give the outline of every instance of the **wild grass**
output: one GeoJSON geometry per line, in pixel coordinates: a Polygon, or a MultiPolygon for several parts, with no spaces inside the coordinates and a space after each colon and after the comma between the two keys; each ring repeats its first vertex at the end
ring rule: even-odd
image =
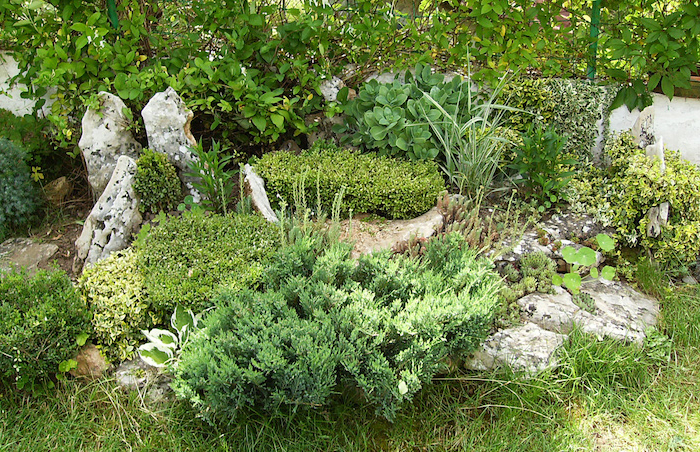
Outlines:
{"type": "Polygon", "coordinates": [[[374,415],[372,409],[357,403],[357,398],[338,393],[336,403],[322,410],[277,417],[251,411],[243,412],[233,425],[218,428],[204,423],[185,403],[174,401],[157,404],[145,401],[143,393],[122,391],[109,379],[87,383],[69,381],[46,393],[28,396],[0,386],[0,451],[59,450],[121,451],[125,450],[300,451],[700,451],[700,368],[696,365],[700,350],[700,290],[696,286],[662,291],[662,315],[659,331],[669,336],[670,342],[657,334],[643,346],[627,345],[574,332],[561,353],[559,368],[526,381],[506,371],[486,373],[459,372],[438,378],[404,409],[393,425],[374,415]]]}

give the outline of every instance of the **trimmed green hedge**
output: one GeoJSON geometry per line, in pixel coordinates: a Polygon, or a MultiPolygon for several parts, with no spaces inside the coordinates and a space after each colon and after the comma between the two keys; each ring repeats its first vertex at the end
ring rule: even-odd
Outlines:
{"type": "Polygon", "coordinates": [[[303,177],[305,197],[308,203],[315,206],[317,197],[317,184],[323,210],[330,213],[335,195],[345,186],[345,195],[343,199],[343,210],[351,209],[355,213],[374,213],[388,218],[407,219],[421,215],[436,205],[438,195],[446,188],[435,162],[412,162],[356,152],[325,142],[316,142],[312,148],[298,155],[283,151],[265,154],[255,165],[256,171],[264,178],[268,195],[273,203],[279,195],[288,205],[294,205],[294,188],[303,177]]]}
{"type": "Polygon", "coordinates": [[[487,337],[497,306],[501,281],[490,262],[476,257],[461,235],[455,233],[427,242],[425,255],[419,260],[385,252],[361,257],[357,264],[350,258],[351,246],[337,243],[316,255],[314,240],[301,240],[280,250],[274,257],[263,281],[264,291],[221,292],[216,300],[218,308],[205,319],[205,326],[184,348],[176,375],[175,388],[179,396],[189,399],[210,419],[225,423],[233,422],[240,408],[256,406],[271,411],[320,407],[329,403],[333,394],[346,385],[352,387],[375,407],[377,413],[392,420],[403,403],[409,400],[440,371],[446,370],[446,357],[472,352],[487,337]]]}
{"type": "Polygon", "coordinates": [[[45,380],[58,372],[59,363],[75,357],[78,347],[76,340],[80,334],[91,332],[90,314],[85,304],[73,286],[69,277],[62,271],[41,271],[32,277],[23,272],[10,272],[0,275],[0,370],[0,378],[9,380],[19,387],[30,386],[45,380]]]}

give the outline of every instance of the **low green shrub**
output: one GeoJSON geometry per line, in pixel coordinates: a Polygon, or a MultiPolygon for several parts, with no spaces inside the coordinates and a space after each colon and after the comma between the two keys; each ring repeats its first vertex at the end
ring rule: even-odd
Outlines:
{"type": "Polygon", "coordinates": [[[550,127],[558,133],[569,137],[563,149],[565,153],[583,160],[591,158],[599,132],[599,124],[601,120],[606,127],[609,113],[609,107],[616,92],[615,87],[596,85],[584,80],[560,79],[537,79],[519,78],[507,82],[499,95],[499,99],[511,106],[533,114],[507,113],[506,126],[525,133],[529,127],[550,127]]]}
{"type": "Polygon", "coordinates": [[[38,203],[36,191],[30,178],[30,170],[25,160],[26,156],[25,151],[10,141],[0,138],[0,242],[14,229],[26,225],[36,210],[38,203]]]}
{"type": "Polygon", "coordinates": [[[53,149],[53,144],[49,141],[50,127],[50,122],[46,119],[32,115],[16,116],[10,111],[4,109],[0,109],[0,136],[20,145],[27,151],[27,162],[33,166],[37,166],[54,165],[55,161],[49,161],[50,156],[55,160],[55,156],[51,156],[53,149]]]}
{"type": "Polygon", "coordinates": [[[356,152],[338,147],[328,142],[316,142],[312,148],[298,155],[283,151],[266,154],[256,163],[255,168],[265,180],[267,192],[273,201],[278,196],[289,205],[294,205],[294,191],[300,180],[304,180],[305,197],[309,200],[316,200],[320,195],[321,207],[326,213],[331,211],[335,195],[345,186],[343,207],[357,213],[372,213],[391,218],[412,218],[424,213],[436,205],[438,195],[446,189],[435,162],[411,162],[356,152]]]}
{"type": "Polygon", "coordinates": [[[514,161],[507,166],[523,177],[515,182],[521,183],[538,202],[538,210],[541,212],[552,207],[563,199],[563,190],[573,174],[569,167],[577,163],[575,159],[567,158],[562,154],[568,138],[557,133],[551,128],[545,129],[541,126],[535,127],[530,126],[527,131],[521,134],[520,144],[514,146],[514,161]]]}
{"type": "Polygon", "coordinates": [[[319,407],[328,404],[339,386],[355,387],[363,397],[374,405],[377,413],[393,421],[400,406],[411,398],[438,373],[447,369],[447,357],[472,352],[487,335],[496,309],[500,278],[493,272],[491,262],[477,258],[460,234],[450,234],[426,244],[426,254],[419,260],[385,252],[361,257],[356,266],[350,257],[351,246],[339,242],[316,254],[313,240],[301,240],[279,251],[273,259],[263,282],[264,291],[221,292],[216,299],[218,308],[205,319],[203,329],[185,346],[176,375],[175,392],[195,403],[210,420],[231,423],[241,407],[261,407],[270,411],[319,407]]]}
{"type": "Polygon", "coordinates": [[[125,251],[115,253],[97,263],[92,267],[85,270],[78,281],[80,291],[92,313],[92,320],[96,342],[108,359],[122,361],[132,356],[143,337],[141,330],[148,329],[164,322],[168,314],[151,308],[146,296],[144,279],[138,268],[137,255],[131,248],[125,251]]]}
{"type": "Polygon", "coordinates": [[[137,161],[137,170],[134,182],[134,190],[140,198],[140,210],[153,212],[173,210],[182,199],[182,185],[175,168],[168,160],[165,154],[145,148],[137,161]]]}
{"type": "Polygon", "coordinates": [[[221,284],[238,289],[246,288],[257,283],[270,256],[277,248],[279,241],[278,229],[259,215],[242,215],[224,216],[194,212],[184,212],[182,216],[168,218],[150,230],[149,234],[135,244],[138,264],[153,312],[157,313],[159,321],[163,321],[175,308],[178,304],[197,313],[211,306],[210,299],[215,289],[221,284]]]}
{"type": "Polygon", "coordinates": [[[696,262],[700,248],[700,172],[697,166],[681,158],[678,152],[666,150],[665,155],[666,170],[662,175],[659,160],[650,160],[634,142],[631,134],[625,133],[615,138],[605,150],[612,162],[606,171],[593,170],[572,181],[569,188],[572,204],[575,209],[593,214],[603,225],[615,227],[624,243],[629,246],[641,246],[650,251],[656,261],[664,268],[673,269],[686,268],[696,262]],[[647,228],[649,221],[647,214],[650,208],[657,206],[666,201],[670,203],[670,211],[667,225],[662,226],[659,237],[647,237],[647,228]]]}
{"type": "Polygon", "coordinates": [[[41,270],[32,277],[23,272],[12,271],[0,275],[0,369],[0,378],[14,383],[20,388],[44,381],[59,372],[59,364],[74,357],[79,346],[77,340],[79,335],[91,332],[90,315],[85,303],[73,286],[69,277],[63,271],[46,271],[41,270]]]}

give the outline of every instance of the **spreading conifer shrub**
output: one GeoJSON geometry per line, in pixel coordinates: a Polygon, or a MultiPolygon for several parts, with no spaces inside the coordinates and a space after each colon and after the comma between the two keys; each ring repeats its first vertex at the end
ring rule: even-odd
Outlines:
{"type": "Polygon", "coordinates": [[[278,248],[279,236],[277,228],[259,215],[240,215],[226,216],[196,212],[185,212],[181,217],[170,217],[151,229],[148,235],[134,245],[137,254],[138,268],[143,276],[146,293],[152,310],[166,316],[171,314],[178,304],[197,313],[211,306],[211,297],[215,289],[221,284],[240,289],[256,285],[270,256],[278,248]]]}
{"type": "Polygon", "coordinates": [[[303,188],[303,193],[309,204],[314,205],[319,196],[322,209],[327,212],[331,211],[335,195],[344,187],[343,210],[351,209],[355,213],[372,213],[391,218],[404,219],[413,218],[424,213],[436,205],[438,195],[446,189],[436,163],[429,161],[409,161],[356,152],[338,147],[328,142],[317,141],[312,148],[297,155],[291,152],[278,152],[265,154],[254,167],[265,180],[267,192],[272,201],[280,197],[289,205],[294,205],[295,189],[303,188]]]}
{"type": "Polygon", "coordinates": [[[0,137],[0,242],[14,229],[28,224],[29,220],[36,210],[38,203],[36,192],[30,178],[30,171],[26,161],[26,154],[24,150],[8,140],[0,137]]]}
{"type": "Polygon", "coordinates": [[[500,279],[492,270],[492,263],[476,257],[461,235],[454,233],[429,242],[424,257],[416,259],[385,252],[362,257],[357,264],[350,257],[351,246],[337,243],[316,254],[313,240],[302,239],[279,250],[273,258],[259,291],[220,292],[216,299],[217,309],[207,317],[204,327],[185,345],[176,374],[175,388],[179,396],[189,399],[212,421],[232,423],[241,408],[256,407],[271,411],[321,407],[330,403],[333,393],[347,387],[353,388],[375,407],[377,413],[392,421],[403,403],[409,400],[436,374],[446,369],[446,357],[472,352],[485,338],[496,310],[500,279]]]}
{"type": "Polygon", "coordinates": [[[34,277],[22,272],[9,272],[0,275],[0,370],[0,379],[14,383],[19,387],[30,386],[45,380],[59,372],[59,364],[74,357],[78,348],[77,337],[82,334],[89,334],[91,330],[89,310],[74,288],[69,277],[62,271],[46,271],[40,270],[34,277]]]}

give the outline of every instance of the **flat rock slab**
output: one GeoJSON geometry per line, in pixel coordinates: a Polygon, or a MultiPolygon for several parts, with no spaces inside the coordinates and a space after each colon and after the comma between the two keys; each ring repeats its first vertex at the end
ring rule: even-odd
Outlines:
{"type": "Polygon", "coordinates": [[[601,338],[608,337],[628,342],[643,343],[646,328],[656,325],[659,313],[659,306],[657,301],[638,292],[622,282],[596,280],[584,284],[580,292],[590,295],[595,305],[595,312],[588,312],[575,304],[570,294],[559,287],[556,294],[532,293],[518,300],[518,304],[531,322],[535,323],[546,330],[567,335],[577,324],[583,332],[593,334],[601,338]]]}
{"type": "Polygon", "coordinates": [[[487,339],[482,346],[465,364],[467,369],[478,370],[491,370],[501,367],[510,367],[514,372],[523,373],[529,376],[533,376],[540,372],[557,364],[555,354],[556,350],[564,343],[566,336],[561,334],[545,330],[536,324],[528,322],[522,325],[498,331],[487,339]]]}
{"type": "Polygon", "coordinates": [[[0,245],[0,270],[6,271],[16,267],[23,267],[31,274],[35,273],[40,264],[47,262],[59,249],[57,245],[37,243],[28,238],[13,238],[7,240],[0,245]]]}
{"type": "MultiPolygon", "coordinates": [[[[356,258],[362,255],[392,248],[397,243],[408,240],[412,237],[419,238],[431,237],[442,224],[444,218],[435,207],[424,214],[414,219],[408,220],[389,220],[378,228],[374,228],[370,231],[363,231],[362,221],[353,220],[351,235],[343,237],[355,243],[352,255],[356,258]]],[[[341,223],[347,235],[348,223],[346,219],[341,223]]]]}

